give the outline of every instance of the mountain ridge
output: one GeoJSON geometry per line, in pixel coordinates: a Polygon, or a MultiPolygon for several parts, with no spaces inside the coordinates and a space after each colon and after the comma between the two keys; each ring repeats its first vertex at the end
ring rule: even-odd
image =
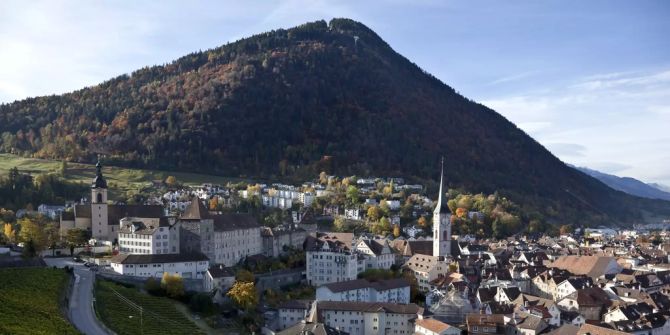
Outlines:
{"type": "MultiPolygon", "coordinates": [[[[585,167],[573,167],[599,180],[612,188],[633,195],[653,199],[670,200],[670,193],[666,192],[659,188],[631,177],[621,177],[614,175],[605,173],[585,167]]],[[[663,187],[660,184],[659,187],[663,187]]]]}
{"type": "Polygon", "coordinates": [[[112,79],[98,85],[58,96],[32,98],[0,106],[0,151],[76,161],[92,161],[98,153],[105,153],[107,164],[175,170],[192,170],[239,177],[251,176],[295,180],[310,178],[325,170],[330,173],[367,175],[376,174],[404,176],[436,186],[439,157],[445,156],[445,178],[449,187],[489,193],[498,191],[520,203],[529,216],[542,218],[550,222],[632,223],[643,219],[640,210],[670,215],[670,203],[636,198],[611,189],[595,179],[568,167],[532,138],[495,111],[463,96],[395,51],[375,33],[363,24],[347,19],[333,19],[260,34],[202,52],[192,53],[165,65],[148,67],[112,79]]]}

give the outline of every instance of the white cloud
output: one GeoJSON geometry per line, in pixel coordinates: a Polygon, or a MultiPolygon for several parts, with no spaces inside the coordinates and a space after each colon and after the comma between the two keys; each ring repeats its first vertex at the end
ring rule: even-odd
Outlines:
{"type": "Polygon", "coordinates": [[[485,100],[484,104],[499,112],[523,129],[560,158],[576,165],[602,169],[606,172],[631,176],[647,181],[670,183],[670,177],[667,172],[670,165],[670,82],[670,69],[661,69],[653,72],[622,72],[596,75],[576,80],[563,87],[485,100]]]}

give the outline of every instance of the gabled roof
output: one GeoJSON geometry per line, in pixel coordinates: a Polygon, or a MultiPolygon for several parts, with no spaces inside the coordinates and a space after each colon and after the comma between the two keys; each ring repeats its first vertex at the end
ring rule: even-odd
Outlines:
{"type": "Polygon", "coordinates": [[[455,328],[448,324],[438,320],[434,319],[430,318],[432,319],[420,319],[415,321],[415,325],[421,327],[422,327],[438,334],[443,332],[451,328],[455,328]]]}
{"type": "Polygon", "coordinates": [[[186,207],[183,213],[180,218],[182,220],[199,220],[210,219],[211,217],[208,210],[199,198],[193,197],[190,204],[186,207]]]}

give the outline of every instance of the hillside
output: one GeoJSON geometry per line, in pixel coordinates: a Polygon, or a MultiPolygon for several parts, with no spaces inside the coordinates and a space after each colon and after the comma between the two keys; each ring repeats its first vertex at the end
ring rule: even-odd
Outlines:
{"type": "Polygon", "coordinates": [[[655,186],[630,177],[620,177],[613,175],[582,167],[575,167],[579,170],[599,180],[614,189],[633,195],[646,198],[667,200],[670,201],[670,193],[664,191],[655,186]]]}
{"type": "Polygon", "coordinates": [[[23,155],[92,162],[97,153],[105,153],[107,164],[166,170],[196,171],[236,177],[267,177],[294,180],[315,176],[322,170],[339,174],[402,176],[434,185],[438,175],[439,157],[445,155],[445,177],[450,187],[489,193],[498,191],[524,206],[525,212],[556,222],[583,220],[595,223],[635,222],[642,217],[640,209],[659,214],[670,215],[670,203],[636,198],[611,189],[595,179],[568,167],[521,130],[491,109],[467,99],[396,52],[372,31],[360,23],[345,19],[336,19],[328,23],[320,21],[286,30],[282,29],[258,35],[203,52],[193,53],[164,66],[148,67],[69,94],[28,99],[0,106],[0,150],[23,155]]]}

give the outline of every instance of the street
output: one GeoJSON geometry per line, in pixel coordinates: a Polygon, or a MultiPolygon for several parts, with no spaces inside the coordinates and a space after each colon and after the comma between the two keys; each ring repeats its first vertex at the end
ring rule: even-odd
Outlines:
{"type": "Polygon", "coordinates": [[[94,272],[91,271],[81,263],[74,262],[69,256],[65,258],[44,258],[45,262],[50,266],[62,267],[69,266],[74,268],[75,282],[70,299],[69,314],[69,318],[78,330],[85,334],[89,335],[108,334],[108,332],[104,330],[95,316],[92,303],[93,295],[94,272]]]}

